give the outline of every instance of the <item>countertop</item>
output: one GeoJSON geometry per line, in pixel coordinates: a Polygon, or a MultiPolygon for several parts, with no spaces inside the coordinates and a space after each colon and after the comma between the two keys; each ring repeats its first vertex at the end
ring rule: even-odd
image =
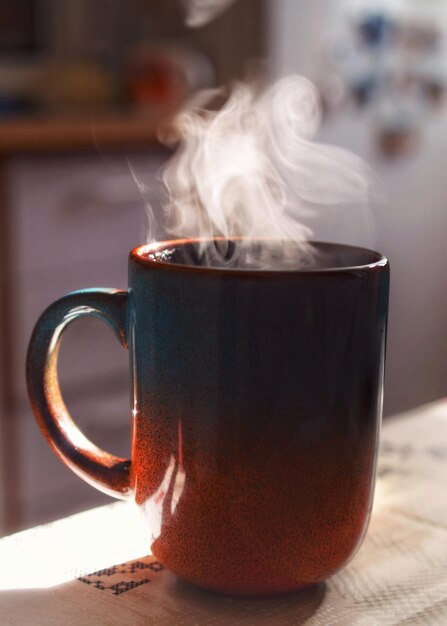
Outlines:
{"type": "Polygon", "coordinates": [[[5,626],[46,625],[52,623],[68,626],[86,626],[95,623],[107,625],[208,626],[300,626],[407,626],[447,624],[447,498],[445,489],[447,474],[447,401],[443,400],[385,421],[381,437],[376,494],[371,522],[366,538],[354,559],[340,572],[326,582],[295,594],[274,599],[242,600],[213,596],[180,581],[147,553],[149,543],[135,506],[130,503],[115,503],[0,539],[0,623],[5,626]]]}

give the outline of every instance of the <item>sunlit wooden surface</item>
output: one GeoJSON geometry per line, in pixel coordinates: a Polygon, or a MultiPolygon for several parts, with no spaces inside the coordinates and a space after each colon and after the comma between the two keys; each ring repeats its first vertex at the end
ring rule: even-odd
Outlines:
{"type": "Polygon", "coordinates": [[[183,583],[147,554],[149,541],[137,509],[130,503],[116,503],[17,534],[0,540],[0,624],[8,626],[62,624],[67,625],[115,624],[197,626],[241,625],[298,626],[355,626],[438,625],[447,624],[447,500],[445,488],[447,473],[447,400],[386,421],[382,432],[378,482],[372,519],[367,536],[359,552],[345,569],[327,582],[294,595],[268,600],[241,600],[212,596],[183,583]]]}

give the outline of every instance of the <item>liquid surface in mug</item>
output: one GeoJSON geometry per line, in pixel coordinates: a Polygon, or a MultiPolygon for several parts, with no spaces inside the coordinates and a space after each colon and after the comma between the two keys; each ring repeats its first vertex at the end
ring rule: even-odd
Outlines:
{"type": "Polygon", "coordinates": [[[191,242],[183,245],[174,240],[170,246],[158,249],[156,244],[140,247],[139,252],[140,258],[148,261],[195,267],[201,267],[242,270],[287,271],[299,270],[311,271],[367,265],[376,262],[381,258],[380,254],[352,246],[337,246],[321,242],[298,242],[275,240],[254,240],[242,239],[225,239],[210,241],[205,240],[199,243],[191,242]]]}

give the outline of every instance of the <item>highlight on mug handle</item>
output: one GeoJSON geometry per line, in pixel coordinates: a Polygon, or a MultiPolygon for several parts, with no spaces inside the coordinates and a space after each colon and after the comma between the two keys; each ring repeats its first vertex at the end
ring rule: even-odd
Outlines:
{"type": "Polygon", "coordinates": [[[50,446],[63,462],[80,477],[101,491],[118,498],[127,499],[131,497],[131,460],[119,458],[100,449],[84,436],[72,419],[65,405],[60,390],[57,368],[59,347],[64,330],[76,319],[86,316],[96,317],[105,322],[111,327],[123,347],[128,347],[126,325],[127,292],[113,289],[88,289],[70,293],[56,301],[46,309],[36,324],[28,349],[26,369],[28,392],[33,410],[37,421],[50,446]]]}

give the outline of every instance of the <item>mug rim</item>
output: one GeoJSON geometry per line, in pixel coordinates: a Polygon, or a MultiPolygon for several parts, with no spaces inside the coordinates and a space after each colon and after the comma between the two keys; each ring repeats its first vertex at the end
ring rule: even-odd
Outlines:
{"type": "MultiPolygon", "coordinates": [[[[329,267],[282,269],[259,269],[224,267],[211,267],[171,262],[155,256],[171,247],[210,241],[224,241],[225,237],[186,237],[159,241],[136,246],[130,252],[128,257],[140,265],[154,269],[191,273],[224,274],[232,275],[263,276],[317,275],[349,272],[363,270],[372,270],[389,266],[389,259],[378,251],[363,247],[333,242],[313,241],[305,242],[321,246],[329,246],[372,254],[378,257],[374,262],[363,264],[329,267]]],[[[266,238],[257,237],[252,239],[258,241],[267,240],[274,241],[275,238],[266,237],[266,238]]],[[[243,240],[245,237],[231,237],[230,240],[243,240]]]]}

